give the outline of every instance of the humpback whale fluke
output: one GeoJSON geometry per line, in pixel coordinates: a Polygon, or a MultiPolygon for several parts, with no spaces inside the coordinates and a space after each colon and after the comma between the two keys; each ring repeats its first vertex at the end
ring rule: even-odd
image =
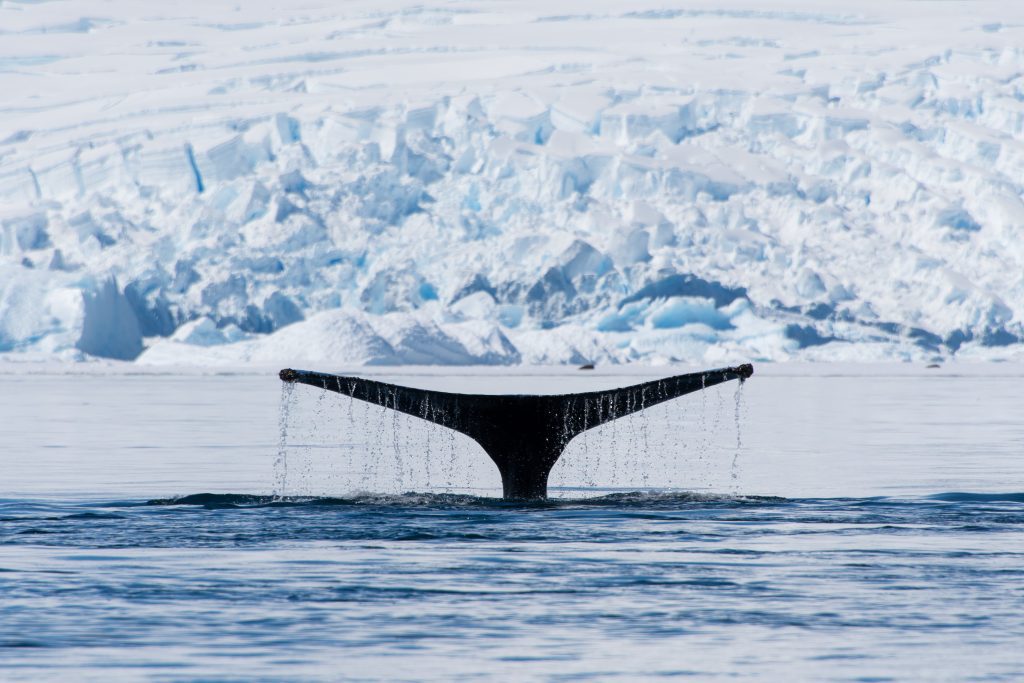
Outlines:
{"type": "Polygon", "coordinates": [[[675,376],[611,390],[559,395],[494,395],[464,394],[417,389],[360,378],[293,369],[280,370],[280,379],[286,382],[297,382],[332,391],[420,418],[463,433],[479,443],[499,468],[505,499],[534,499],[546,497],[548,475],[570,440],[581,432],[660,403],[734,379],[744,380],[753,374],[752,364],[675,376]]]}

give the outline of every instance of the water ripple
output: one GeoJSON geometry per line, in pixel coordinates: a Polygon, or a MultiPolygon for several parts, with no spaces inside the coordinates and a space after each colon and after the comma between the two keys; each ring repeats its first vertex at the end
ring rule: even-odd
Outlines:
{"type": "MultiPolygon", "coordinates": [[[[0,501],[0,679],[30,671],[45,677],[110,665],[124,676],[184,680],[223,679],[224,656],[232,656],[235,680],[258,679],[285,661],[297,679],[336,678],[335,659],[343,651],[348,678],[420,678],[422,671],[443,671],[451,677],[505,678],[510,664],[527,677],[555,671],[585,671],[580,677],[609,678],[636,671],[636,661],[652,662],[650,674],[716,677],[716,660],[741,673],[813,671],[826,660],[835,680],[855,680],[874,665],[909,675],[919,665],[908,642],[957,654],[965,641],[992,680],[1013,680],[1020,669],[1013,662],[1024,634],[1024,551],[1018,542],[1024,526],[1024,503],[1020,494],[947,493],[924,497],[791,499],[674,492],[617,493],[604,496],[525,503],[447,494],[360,495],[334,498],[295,498],[203,493],[171,499],[94,502],[0,501]]],[[[943,663],[965,672],[970,661],[943,663]]]]}

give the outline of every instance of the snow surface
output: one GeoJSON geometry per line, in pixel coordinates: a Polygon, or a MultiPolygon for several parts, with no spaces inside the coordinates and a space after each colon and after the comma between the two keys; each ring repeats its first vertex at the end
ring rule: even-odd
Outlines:
{"type": "Polygon", "coordinates": [[[8,359],[72,360],[103,357],[157,364],[309,361],[339,364],[497,364],[578,362],[982,358],[1024,358],[1024,4],[939,1],[611,2],[312,2],[289,8],[269,2],[0,1],[0,352],[8,359]]]}

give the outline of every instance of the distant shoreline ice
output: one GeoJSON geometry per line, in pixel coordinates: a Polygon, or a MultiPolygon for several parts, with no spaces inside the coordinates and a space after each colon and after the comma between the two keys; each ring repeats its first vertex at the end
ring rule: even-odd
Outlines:
{"type": "Polygon", "coordinates": [[[144,13],[135,2],[0,3],[0,305],[0,358],[72,362],[104,357],[150,364],[227,366],[304,360],[346,365],[669,364],[723,365],[740,361],[878,361],[1021,360],[1024,355],[1024,43],[1024,8],[996,2],[783,2],[771,10],[745,3],[562,2],[556,15],[543,3],[406,6],[395,2],[324,3],[285,14],[265,3],[184,2],[144,13]]]}

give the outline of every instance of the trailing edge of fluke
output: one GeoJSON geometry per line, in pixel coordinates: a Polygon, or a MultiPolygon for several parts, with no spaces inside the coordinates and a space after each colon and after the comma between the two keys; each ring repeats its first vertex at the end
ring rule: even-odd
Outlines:
{"type": "Polygon", "coordinates": [[[586,430],[660,403],[734,379],[745,380],[753,374],[752,364],[680,375],[617,389],[562,395],[495,395],[463,394],[417,389],[360,378],[293,369],[280,370],[281,381],[303,383],[414,416],[463,433],[478,442],[497,465],[502,478],[504,499],[537,499],[546,497],[548,474],[571,439],[586,430]]]}

